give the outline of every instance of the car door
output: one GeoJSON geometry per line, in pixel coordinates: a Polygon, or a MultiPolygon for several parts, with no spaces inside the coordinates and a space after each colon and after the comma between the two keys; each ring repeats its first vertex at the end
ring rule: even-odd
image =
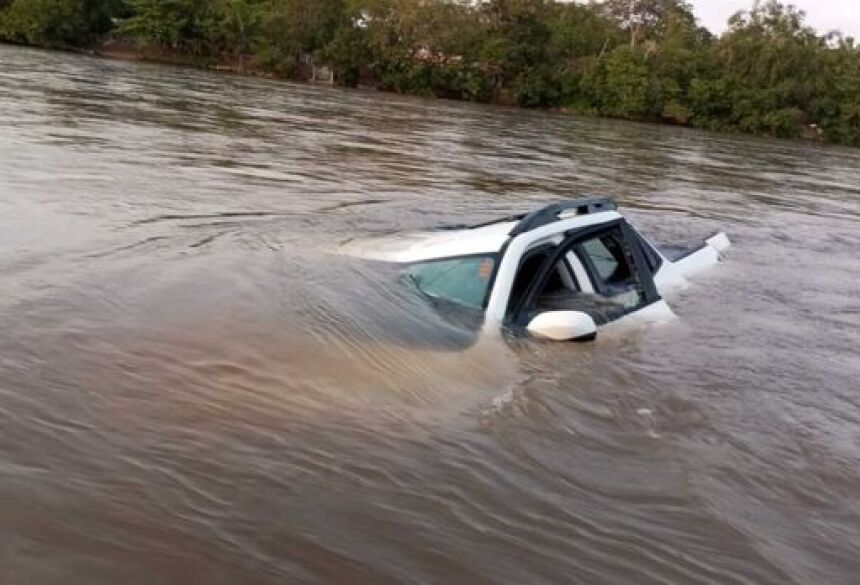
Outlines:
{"type": "Polygon", "coordinates": [[[610,223],[586,228],[569,233],[566,238],[547,259],[522,300],[515,309],[514,324],[525,327],[537,314],[552,311],[579,311],[589,314],[598,325],[606,324],[636,312],[660,300],[646,259],[631,227],[622,219],[610,223]],[[556,275],[564,267],[575,276],[576,288],[557,287],[556,275]]]}

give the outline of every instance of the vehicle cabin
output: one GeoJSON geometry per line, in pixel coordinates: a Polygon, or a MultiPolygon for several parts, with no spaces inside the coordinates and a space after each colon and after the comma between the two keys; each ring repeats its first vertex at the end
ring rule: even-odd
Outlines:
{"type": "Polygon", "coordinates": [[[403,264],[405,277],[424,295],[432,299],[486,313],[484,331],[497,332],[506,329],[555,340],[593,340],[599,327],[634,317],[640,320],[664,319],[673,316],[662,294],[687,282],[686,278],[716,264],[730,244],[725,234],[718,233],[697,246],[679,251],[661,250],[640,233],[620,214],[614,201],[605,198],[585,198],[553,204],[532,213],[504,218],[490,223],[409,235],[350,246],[349,254],[403,264]]]}

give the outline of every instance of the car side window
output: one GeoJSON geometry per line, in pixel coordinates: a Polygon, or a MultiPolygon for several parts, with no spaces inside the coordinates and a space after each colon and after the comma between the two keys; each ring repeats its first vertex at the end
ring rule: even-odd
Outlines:
{"type": "MultiPolygon", "coordinates": [[[[536,283],[542,272],[542,268],[552,257],[556,256],[557,247],[551,245],[533,250],[527,254],[521,264],[511,290],[508,306],[508,317],[513,316],[523,305],[529,292],[536,283]]],[[[570,268],[567,258],[561,257],[549,271],[541,287],[541,295],[558,294],[565,294],[581,290],[576,273],[570,268]]]]}
{"type": "Polygon", "coordinates": [[[601,296],[627,311],[633,310],[645,304],[646,294],[635,269],[635,259],[620,229],[614,228],[591,237],[579,243],[577,247],[578,254],[586,265],[590,265],[595,288],[601,296]]]}
{"type": "Polygon", "coordinates": [[[563,289],[553,285],[555,279],[552,271],[543,279],[534,295],[530,298],[528,307],[524,307],[523,322],[527,322],[539,313],[550,311],[582,311],[592,316],[598,324],[615,320],[647,304],[647,293],[637,270],[636,259],[620,227],[615,226],[573,242],[562,253],[572,252],[576,259],[581,262],[593,286],[563,289]]]}
{"type": "Polygon", "coordinates": [[[605,281],[621,278],[626,274],[629,274],[629,270],[625,263],[618,243],[610,233],[603,236],[593,238],[582,243],[582,247],[585,252],[590,258],[594,266],[599,277],[605,281]]]}
{"type": "Polygon", "coordinates": [[[530,286],[539,275],[541,267],[548,259],[553,250],[550,246],[534,250],[528,253],[521,263],[511,289],[508,305],[508,314],[510,315],[520,307],[530,286]]]}

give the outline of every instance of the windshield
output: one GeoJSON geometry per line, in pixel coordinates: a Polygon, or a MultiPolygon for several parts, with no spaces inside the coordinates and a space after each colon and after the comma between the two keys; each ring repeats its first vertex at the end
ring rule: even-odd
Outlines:
{"type": "Polygon", "coordinates": [[[496,257],[491,255],[465,257],[451,258],[420,263],[410,266],[407,270],[407,274],[421,292],[435,299],[441,299],[472,308],[483,309],[496,263],[496,257]]]}

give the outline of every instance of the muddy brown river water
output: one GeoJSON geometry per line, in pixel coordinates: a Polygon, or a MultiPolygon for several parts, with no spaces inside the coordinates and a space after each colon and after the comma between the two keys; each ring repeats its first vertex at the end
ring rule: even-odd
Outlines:
{"type": "Polygon", "coordinates": [[[551,584],[857,584],[860,567],[860,151],[534,112],[307,86],[0,46],[0,584],[458,583],[551,584]],[[351,238],[490,218],[583,193],[610,193],[657,241],[690,240],[721,227],[735,240],[725,264],[670,300],[679,320],[582,345],[470,341],[397,282],[393,273],[330,253],[351,238]]]}

